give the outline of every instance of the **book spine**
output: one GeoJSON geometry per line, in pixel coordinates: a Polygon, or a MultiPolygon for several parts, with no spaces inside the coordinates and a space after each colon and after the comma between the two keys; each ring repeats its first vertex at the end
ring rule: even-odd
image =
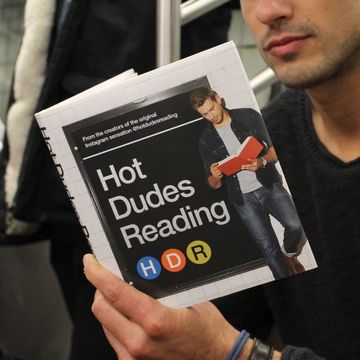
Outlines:
{"type": "Polygon", "coordinates": [[[37,118],[38,124],[39,124],[41,133],[45,141],[47,147],[54,162],[56,168],[59,174],[64,187],[66,193],[70,201],[72,207],[77,217],[81,227],[88,242],[90,247],[92,248],[91,243],[89,240],[89,232],[86,226],[82,223],[81,218],[76,208],[76,200],[74,195],[70,192],[69,188],[66,183],[65,177],[65,173],[64,169],[55,152],[54,151],[51,138],[48,133],[46,126],[41,123],[43,123],[41,119],[37,118]]]}

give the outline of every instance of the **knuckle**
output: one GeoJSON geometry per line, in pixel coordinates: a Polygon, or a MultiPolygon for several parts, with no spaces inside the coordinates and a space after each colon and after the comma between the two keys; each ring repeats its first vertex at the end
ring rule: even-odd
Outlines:
{"type": "Polygon", "coordinates": [[[168,334],[168,316],[164,314],[163,310],[158,312],[145,314],[144,314],[146,321],[147,326],[146,327],[146,332],[152,337],[162,337],[168,334]]]}
{"type": "Polygon", "coordinates": [[[147,337],[145,336],[136,336],[138,337],[129,338],[127,343],[126,346],[128,352],[135,358],[145,358],[149,356],[149,341],[147,337]]]}
{"type": "Polygon", "coordinates": [[[113,304],[114,303],[123,295],[123,287],[116,283],[112,281],[110,281],[106,283],[105,282],[102,293],[104,293],[103,294],[109,302],[113,304]]]}
{"type": "Polygon", "coordinates": [[[96,296],[93,301],[91,308],[92,313],[96,315],[97,314],[101,312],[103,308],[104,302],[103,298],[99,296],[96,296]]]}

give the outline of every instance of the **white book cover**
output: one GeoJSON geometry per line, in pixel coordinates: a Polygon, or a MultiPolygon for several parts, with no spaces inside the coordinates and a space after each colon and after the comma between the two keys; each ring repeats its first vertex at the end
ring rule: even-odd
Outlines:
{"type": "MultiPolygon", "coordinates": [[[[229,42],[138,76],[131,70],[40,112],[35,115],[52,157],[86,236],[97,259],[107,268],[134,286],[170,306],[183,307],[222,296],[274,280],[273,275],[256,243],[234,207],[225,185],[215,191],[207,185],[206,164],[199,148],[199,141],[209,123],[190,106],[190,95],[199,88],[213,89],[225,100],[227,109],[251,109],[259,114],[259,109],[234,43],[229,42]]],[[[317,266],[307,241],[298,257],[307,271],[317,266]]],[[[279,249],[282,245],[283,228],[276,220],[271,219],[276,235],[279,249]]],[[[263,122],[261,132],[268,133],[263,122]]],[[[276,168],[281,174],[281,166],[277,163],[276,168]]]]}

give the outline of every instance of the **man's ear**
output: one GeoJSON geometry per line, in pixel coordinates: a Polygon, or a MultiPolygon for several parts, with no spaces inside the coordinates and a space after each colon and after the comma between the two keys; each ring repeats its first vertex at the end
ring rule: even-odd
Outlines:
{"type": "Polygon", "coordinates": [[[216,102],[219,104],[221,104],[221,97],[217,94],[216,93],[215,98],[216,102]]]}

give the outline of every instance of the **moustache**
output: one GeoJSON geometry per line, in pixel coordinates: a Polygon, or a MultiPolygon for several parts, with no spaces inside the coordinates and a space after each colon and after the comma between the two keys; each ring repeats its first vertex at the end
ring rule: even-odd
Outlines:
{"type": "Polygon", "coordinates": [[[308,23],[294,24],[295,23],[290,24],[290,23],[279,22],[270,27],[269,31],[260,39],[261,48],[265,48],[270,39],[283,35],[290,36],[288,35],[301,36],[307,36],[311,37],[316,36],[317,32],[316,28],[312,25],[308,23]]]}

